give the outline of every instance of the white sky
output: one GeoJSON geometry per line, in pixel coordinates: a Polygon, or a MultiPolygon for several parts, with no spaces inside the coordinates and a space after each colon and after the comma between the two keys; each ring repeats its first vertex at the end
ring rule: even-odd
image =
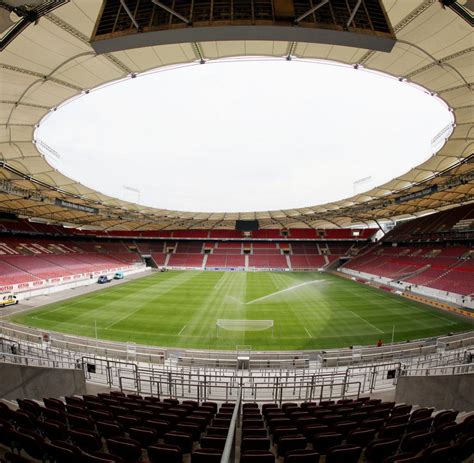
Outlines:
{"type": "Polygon", "coordinates": [[[309,206],[346,198],[403,174],[432,155],[431,140],[454,119],[445,104],[415,86],[372,72],[332,63],[259,59],[210,62],[149,73],[92,91],[50,113],[41,124],[35,136],[60,154],[60,159],[47,155],[48,161],[61,172],[87,186],[112,196],[154,207],[191,211],[252,211],[284,209],[309,206]],[[371,176],[370,180],[354,187],[355,181],[371,176]],[[141,190],[139,195],[123,186],[141,190]]]}

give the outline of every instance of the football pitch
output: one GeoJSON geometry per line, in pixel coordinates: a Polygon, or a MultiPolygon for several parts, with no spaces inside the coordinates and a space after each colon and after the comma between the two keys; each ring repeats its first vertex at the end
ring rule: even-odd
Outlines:
{"type": "Polygon", "coordinates": [[[234,349],[238,345],[251,345],[253,350],[284,350],[346,347],[352,345],[373,345],[380,339],[387,343],[391,341],[393,328],[396,341],[427,337],[472,329],[474,323],[383,291],[333,275],[323,273],[257,272],[253,273],[241,272],[170,271],[158,273],[88,294],[59,302],[13,316],[12,321],[34,327],[89,337],[98,337],[104,339],[170,347],[212,349],[234,349]],[[216,329],[217,319],[234,320],[273,320],[273,327],[257,331],[216,329]]]}

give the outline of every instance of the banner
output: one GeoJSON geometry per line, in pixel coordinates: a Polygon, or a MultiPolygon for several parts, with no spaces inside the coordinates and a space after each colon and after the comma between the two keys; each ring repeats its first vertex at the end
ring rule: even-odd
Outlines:
{"type": "Polygon", "coordinates": [[[94,214],[98,214],[99,210],[96,208],[80,204],[78,204],[67,201],[60,199],[55,199],[55,204],[58,206],[75,210],[89,213],[94,214]]]}

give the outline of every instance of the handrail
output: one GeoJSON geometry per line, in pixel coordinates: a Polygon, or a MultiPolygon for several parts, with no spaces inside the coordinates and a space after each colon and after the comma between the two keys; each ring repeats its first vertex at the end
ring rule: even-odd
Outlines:
{"type": "MultiPolygon", "coordinates": [[[[41,367],[53,368],[72,369],[78,369],[78,364],[73,362],[69,362],[64,360],[57,360],[47,359],[38,357],[34,357],[18,354],[9,354],[4,352],[0,352],[0,362],[6,363],[10,363],[18,365],[41,367]]],[[[80,364],[80,368],[82,368],[82,364],[80,364]]]]}
{"type": "Polygon", "coordinates": [[[474,363],[463,363],[465,364],[448,365],[432,367],[420,368],[414,368],[402,370],[401,375],[404,376],[440,376],[444,375],[465,374],[474,374],[474,363]]]}
{"type": "Polygon", "coordinates": [[[168,396],[172,398],[192,399],[198,401],[215,400],[227,402],[231,398],[242,395],[242,401],[263,402],[282,402],[288,400],[309,401],[354,396],[359,397],[362,390],[362,383],[358,381],[331,382],[320,384],[313,381],[304,383],[299,382],[281,383],[277,381],[273,384],[263,383],[244,383],[242,378],[234,383],[225,383],[213,381],[208,379],[191,381],[185,384],[170,378],[166,379],[144,379],[139,377],[122,375],[119,371],[118,379],[120,391],[132,391],[136,393],[159,397],[168,396]],[[145,390],[143,385],[150,386],[145,390]]]}
{"type": "Polygon", "coordinates": [[[238,418],[240,414],[240,410],[242,394],[242,389],[240,386],[236,402],[234,408],[230,425],[222,455],[220,463],[231,463],[234,461],[235,443],[236,428],[237,426],[238,418]]]}

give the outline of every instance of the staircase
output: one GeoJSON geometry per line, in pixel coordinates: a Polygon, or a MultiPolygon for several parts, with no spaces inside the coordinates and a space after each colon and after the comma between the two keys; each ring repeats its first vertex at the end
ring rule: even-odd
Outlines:
{"type": "Polygon", "coordinates": [[[207,262],[209,254],[204,254],[204,258],[202,264],[202,269],[204,270],[207,264],[207,262]]]}
{"type": "Polygon", "coordinates": [[[431,268],[431,264],[428,264],[424,266],[413,272],[407,272],[409,273],[399,275],[391,280],[389,281],[395,281],[408,279],[418,275],[431,268]]]}

